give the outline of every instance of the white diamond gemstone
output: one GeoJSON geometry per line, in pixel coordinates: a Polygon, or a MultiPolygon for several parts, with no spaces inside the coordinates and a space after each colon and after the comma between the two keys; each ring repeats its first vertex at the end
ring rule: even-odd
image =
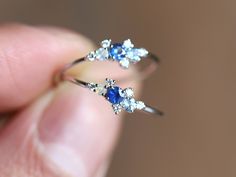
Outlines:
{"type": "Polygon", "coordinates": [[[98,93],[100,95],[105,95],[107,93],[107,89],[105,88],[105,84],[98,84],[97,88],[96,89],[96,93],[98,93]]]}
{"type": "Polygon", "coordinates": [[[142,59],[139,57],[146,57],[148,55],[148,51],[146,49],[142,48],[134,48],[130,50],[128,50],[126,55],[130,60],[130,61],[135,63],[136,62],[140,61],[142,59]]]}
{"type": "Polygon", "coordinates": [[[107,78],[106,79],[106,86],[109,87],[114,85],[115,84],[115,80],[107,78]]]}
{"type": "Polygon", "coordinates": [[[139,101],[137,101],[136,104],[136,108],[140,110],[141,110],[146,107],[144,103],[145,102],[139,101]]]}
{"type": "Polygon", "coordinates": [[[117,104],[113,105],[112,104],[113,109],[116,115],[117,114],[120,112],[121,112],[122,108],[121,105],[117,104]]]}
{"type": "Polygon", "coordinates": [[[101,43],[101,45],[103,48],[107,48],[110,47],[111,43],[111,39],[105,39],[107,40],[103,40],[101,43]]]}
{"type": "Polygon", "coordinates": [[[128,39],[123,42],[123,47],[128,48],[133,48],[134,46],[134,44],[130,41],[132,40],[128,39]]]}
{"type": "Polygon", "coordinates": [[[124,90],[120,89],[119,91],[119,95],[122,97],[126,97],[125,96],[124,90]]]}
{"type": "Polygon", "coordinates": [[[105,89],[105,84],[101,84],[89,83],[88,86],[89,89],[94,92],[100,95],[105,95],[107,91],[106,87],[105,89]]]}
{"type": "Polygon", "coordinates": [[[129,98],[125,99],[120,103],[123,108],[128,112],[134,112],[134,111],[136,108],[136,103],[134,98],[129,98]]]}
{"type": "Polygon", "coordinates": [[[124,96],[128,98],[130,98],[134,96],[134,92],[132,88],[127,88],[123,90],[124,96]]]}
{"type": "Polygon", "coordinates": [[[123,59],[119,61],[121,62],[119,62],[122,68],[123,67],[125,69],[129,68],[129,63],[130,63],[128,59],[126,58],[123,59]]]}
{"type": "Polygon", "coordinates": [[[148,55],[148,51],[146,49],[142,48],[134,49],[137,51],[135,51],[138,56],[141,57],[146,57],[148,55]]]}
{"type": "Polygon", "coordinates": [[[93,83],[89,83],[88,86],[88,87],[90,90],[95,92],[97,87],[97,84],[93,83]]]}
{"type": "Polygon", "coordinates": [[[96,50],[95,55],[97,59],[101,60],[105,60],[109,58],[109,54],[108,50],[103,48],[100,48],[96,50]]]}
{"type": "Polygon", "coordinates": [[[95,58],[95,53],[94,52],[90,52],[87,56],[86,58],[90,61],[94,61],[96,57],[95,58]]]}
{"type": "Polygon", "coordinates": [[[130,49],[132,50],[128,50],[126,54],[127,58],[129,58],[131,62],[135,63],[140,61],[141,59],[139,55],[137,53],[136,49],[130,49]]]}

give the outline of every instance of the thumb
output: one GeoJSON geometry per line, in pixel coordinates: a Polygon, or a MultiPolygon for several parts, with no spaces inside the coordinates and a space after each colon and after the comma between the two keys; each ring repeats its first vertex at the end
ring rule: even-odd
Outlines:
{"type": "Polygon", "coordinates": [[[62,176],[85,177],[94,176],[101,173],[101,168],[104,173],[108,164],[110,156],[115,144],[121,123],[121,119],[114,115],[109,105],[106,101],[84,89],[68,84],[62,85],[57,91],[51,91],[14,117],[1,132],[0,141],[0,170],[1,174],[6,174],[6,176],[21,176],[36,177],[47,176],[51,177],[58,176],[62,176]]]}

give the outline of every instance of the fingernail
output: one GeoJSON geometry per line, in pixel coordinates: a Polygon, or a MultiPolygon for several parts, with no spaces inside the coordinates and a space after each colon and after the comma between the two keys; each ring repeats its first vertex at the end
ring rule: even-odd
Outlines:
{"type": "Polygon", "coordinates": [[[111,151],[115,133],[118,128],[119,120],[112,118],[113,113],[105,108],[104,110],[97,108],[102,103],[104,104],[103,100],[85,89],[80,88],[73,85],[69,86],[63,86],[57,93],[55,98],[45,112],[44,115],[39,124],[39,137],[41,142],[42,142],[44,154],[49,160],[47,163],[55,165],[55,170],[58,170],[67,175],[82,177],[89,177],[96,173],[96,172],[104,162],[107,157],[108,152],[111,151]],[[109,136],[105,134],[109,132],[109,136]]]}

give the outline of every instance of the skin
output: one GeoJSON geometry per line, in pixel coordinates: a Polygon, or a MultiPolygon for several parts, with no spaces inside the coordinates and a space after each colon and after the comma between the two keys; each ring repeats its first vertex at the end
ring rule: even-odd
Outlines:
{"type": "MultiPolygon", "coordinates": [[[[81,35],[75,33],[68,30],[49,27],[35,27],[18,24],[5,24],[0,26],[0,84],[0,109],[2,124],[0,131],[0,175],[6,177],[99,177],[104,175],[109,163],[109,160],[118,136],[121,124],[121,119],[114,114],[109,104],[100,97],[95,95],[89,91],[69,83],[63,83],[56,87],[52,84],[54,75],[62,66],[76,58],[84,56],[90,51],[94,49],[93,43],[81,35]]],[[[93,66],[85,67],[73,73],[79,75],[89,76],[89,71],[93,70],[93,66]]],[[[138,85],[133,83],[129,86],[131,86],[138,85]]],[[[99,73],[103,73],[103,68],[99,73]]]]}

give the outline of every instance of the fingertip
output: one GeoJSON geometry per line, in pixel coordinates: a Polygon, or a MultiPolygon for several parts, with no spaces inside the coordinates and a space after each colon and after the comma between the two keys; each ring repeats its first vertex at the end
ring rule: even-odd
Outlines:
{"type": "Polygon", "coordinates": [[[0,45],[1,49],[0,54],[0,64],[1,76],[0,80],[1,84],[0,91],[0,100],[2,100],[0,104],[0,111],[7,111],[21,107],[30,102],[51,86],[55,71],[66,63],[75,59],[76,58],[84,56],[93,48],[93,44],[83,36],[70,31],[53,28],[36,27],[18,24],[5,24],[0,26],[0,45]]]}

